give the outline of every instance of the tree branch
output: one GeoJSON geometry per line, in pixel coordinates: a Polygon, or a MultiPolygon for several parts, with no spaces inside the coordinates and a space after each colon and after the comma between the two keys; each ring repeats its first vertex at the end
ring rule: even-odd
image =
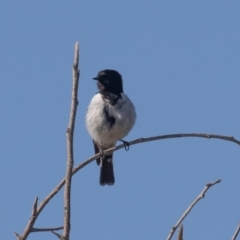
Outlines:
{"type": "Polygon", "coordinates": [[[192,209],[200,199],[204,198],[205,194],[208,190],[208,189],[216,184],[221,182],[220,178],[219,180],[215,181],[216,182],[206,184],[205,188],[203,190],[199,195],[192,203],[187,209],[184,213],[180,218],[177,223],[173,226],[167,238],[167,240],[173,239],[172,238],[172,237],[174,234],[179,225],[180,225],[185,218],[190,212],[192,209]]]}
{"type": "Polygon", "coordinates": [[[14,233],[16,237],[18,240],[22,238],[21,237],[18,233],[14,231],[14,233]]]}
{"type": "Polygon", "coordinates": [[[64,198],[64,222],[63,239],[65,240],[69,240],[70,230],[71,225],[70,221],[71,209],[71,187],[72,171],[74,162],[73,151],[73,141],[75,122],[78,103],[78,99],[77,99],[79,80],[80,70],[78,69],[79,61],[79,46],[78,41],[75,46],[75,52],[73,68],[73,78],[72,99],[71,106],[69,123],[67,131],[67,163],[65,183],[64,198]]]}
{"type": "MultiPolygon", "coordinates": [[[[232,136],[227,136],[211,134],[199,133],[179,133],[181,134],[176,134],[160,135],[152,137],[144,138],[140,138],[129,142],[129,146],[146,142],[168,139],[176,138],[191,137],[196,137],[210,139],[218,139],[232,142],[237,144],[240,145],[240,141],[236,139],[232,136]]],[[[73,169],[73,174],[74,174],[82,168],[100,156],[100,154],[97,154],[92,157],[79,164],[78,166],[73,169]]],[[[120,145],[110,148],[104,151],[105,155],[106,154],[125,148],[125,146],[124,144],[120,144],[120,145]]]]}
{"type": "Polygon", "coordinates": [[[63,226],[59,227],[55,227],[49,228],[33,228],[32,227],[31,232],[42,232],[53,231],[62,230],[63,228],[63,226]]]}
{"type": "Polygon", "coordinates": [[[50,231],[61,240],[63,240],[63,236],[60,234],[53,231],[50,231]]]}
{"type": "MultiPolygon", "coordinates": [[[[188,137],[197,137],[209,139],[218,139],[226,141],[229,141],[237,144],[240,145],[240,141],[236,139],[232,136],[227,136],[211,134],[199,133],[179,133],[181,134],[177,134],[161,135],[152,137],[144,138],[140,138],[129,142],[129,146],[141,143],[167,139],[177,138],[188,137]]],[[[64,186],[65,182],[65,178],[59,182],[59,183],[46,197],[46,198],[42,200],[37,209],[35,218],[39,217],[38,216],[48,203],[61,189],[64,186]]],[[[97,154],[84,161],[77,166],[72,170],[72,175],[73,175],[85,166],[92,162],[93,161],[101,155],[97,154]]],[[[124,143],[104,151],[105,154],[119,150],[125,147],[124,143]]],[[[22,235],[22,237],[20,237],[15,234],[17,236],[18,240],[25,240],[30,232],[27,235],[26,234],[22,235]]],[[[28,227],[29,229],[30,224],[29,222],[24,231],[25,234],[28,227]]],[[[35,220],[34,219],[30,219],[30,221],[34,221],[32,224],[32,227],[35,221],[35,220]]]]}
{"type": "MultiPolygon", "coordinates": [[[[73,69],[73,83],[72,100],[70,116],[69,125],[67,131],[67,138],[68,160],[67,165],[66,176],[67,182],[64,194],[64,200],[65,198],[64,205],[64,233],[67,240],[69,238],[70,224],[70,191],[73,163],[73,136],[75,121],[77,105],[78,105],[77,94],[78,86],[80,71],[78,70],[79,54],[79,46],[78,41],[75,45],[75,51],[73,69]]],[[[49,194],[40,204],[37,209],[37,204],[38,198],[35,199],[32,212],[31,217],[22,235],[20,235],[15,232],[14,233],[18,240],[26,240],[29,234],[37,229],[32,227],[33,226],[37,218],[41,212],[47,204],[59,191],[63,187],[65,183],[65,179],[63,179],[49,194]]],[[[53,230],[58,230],[56,229],[50,229],[53,230]]]]}
{"type": "Polygon", "coordinates": [[[239,224],[232,238],[232,240],[236,240],[238,235],[240,231],[240,224],[239,224]]]}
{"type": "Polygon", "coordinates": [[[38,197],[36,197],[33,204],[32,213],[28,223],[22,235],[23,236],[21,236],[15,232],[15,234],[18,240],[25,240],[30,233],[36,220],[38,215],[37,213],[37,209],[38,197]]]}
{"type": "Polygon", "coordinates": [[[183,240],[183,225],[182,223],[179,227],[178,240],[183,240]]]}

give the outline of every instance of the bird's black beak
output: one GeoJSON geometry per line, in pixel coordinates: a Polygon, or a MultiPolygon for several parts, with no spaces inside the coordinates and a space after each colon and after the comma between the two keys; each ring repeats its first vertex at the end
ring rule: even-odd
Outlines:
{"type": "Polygon", "coordinates": [[[98,79],[100,78],[97,77],[93,78],[93,80],[100,80],[98,79]]]}

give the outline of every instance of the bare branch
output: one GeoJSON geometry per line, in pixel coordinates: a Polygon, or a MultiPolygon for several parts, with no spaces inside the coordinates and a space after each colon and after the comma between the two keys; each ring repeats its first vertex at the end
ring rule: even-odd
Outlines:
{"type": "Polygon", "coordinates": [[[37,209],[38,197],[36,197],[34,202],[32,212],[32,216],[35,216],[37,211],[37,209]]]}
{"type": "Polygon", "coordinates": [[[183,240],[183,225],[182,223],[179,227],[178,240],[183,240]]]}
{"type": "Polygon", "coordinates": [[[60,240],[64,240],[63,236],[60,234],[53,231],[51,231],[53,234],[57,236],[60,240]]]}
{"type": "MultiPolygon", "coordinates": [[[[77,97],[78,81],[80,73],[78,69],[79,49],[79,45],[80,44],[76,43],[75,48],[75,52],[73,68],[73,85],[72,100],[71,113],[69,125],[67,132],[67,136],[68,142],[70,141],[72,145],[74,127],[76,112],[77,111],[73,109],[77,106],[78,102],[77,97]],[[73,107],[73,103],[74,101],[74,105],[73,107]]],[[[26,240],[33,228],[33,226],[38,216],[47,204],[59,191],[64,185],[65,183],[65,179],[63,179],[53,190],[40,204],[38,208],[37,209],[37,204],[38,198],[35,200],[33,208],[31,217],[21,237],[18,233],[15,233],[15,234],[18,240],[26,240]]],[[[68,179],[68,187],[71,183],[71,179],[72,173],[71,175],[73,164],[73,153],[72,146],[67,145],[69,150],[68,152],[68,159],[72,159],[72,163],[71,161],[69,161],[70,165],[67,165],[69,173],[71,174],[66,174],[66,179],[68,179]],[[69,180],[70,177],[70,182],[69,180]]],[[[70,208],[65,206],[65,212],[64,223],[67,223],[66,216],[67,213],[69,219],[70,219],[70,215],[68,215],[68,212],[70,212],[70,208]]],[[[67,189],[65,193],[70,196],[70,188],[67,189]]],[[[70,221],[66,229],[69,233],[70,225],[70,221]]]]}
{"type": "Polygon", "coordinates": [[[39,205],[38,209],[37,210],[37,214],[38,216],[47,204],[61,189],[64,186],[65,182],[65,177],[49,194],[39,205]]]}
{"type": "Polygon", "coordinates": [[[53,231],[62,230],[63,228],[63,226],[59,227],[55,227],[49,228],[33,228],[32,227],[31,232],[42,232],[53,231]]]}
{"type": "Polygon", "coordinates": [[[38,215],[37,213],[37,209],[38,197],[36,197],[33,204],[32,213],[28,223],[21,237],[20,235],[19,235],[15,233],[16,237],[17,235],[18,240],[25,240],[30,233],[33,226],[36,220],[38,215]]]}
{"type": "MultiPolygon", "coordinates": [[[[197,133],[179,133],[181,134],[176,134],[162,135],[146,138],[140,138],[129,142],[129,146],[141,143],[159,140],[187,137],[197,137],[211,139],[211,138],[216,139],[218,139],[232,142],[237,144],[240,145],[240,141],[236,139],[232,136],[227,136],[211,134],[197,133]]],[[[36,219],[38,216],[51,199],[59,192],[64,185],[65,183],[65,178],[60,181],[60,182],[39,205],[36,214],[36,219]]],[[[100,154],[96,154],[88,159],[79,164],[79,165],[72,170],[72,175],[73,175],[85,166],[92,162],[93,161],[100,156],[100,154]]],[[[124,143],[104,151],[107,155],[107,153],[116,151],[121,149],[125,147],[124,143]]],[[[18,240],[25,240],[27,236],[28,235],[24,235],[25,237],[20,239],[19,237],[18,240]]],[[[25,229],[24,232],[26,231],[25,229]]]]}
{"type": "Polygon", "coordinates": [[[75,45],[75,52],[73,68],[73,80],[72,97],[70,115],[69,123],[67,131],[67,163],[65,183],[64,200],[64,222],[63,239],[65,240],[69,240],[70,230],[71,225],[70,221],[71,209],[71,187],[72,171],[74,162],[73,151],[73,141],[75,122],[78,103],[77,95],[78,93],[79,78],[80,72],[78,68],[79,62],[79,46],[78,41],[75,45]]]}
{"type": "MultiPolygon", "coordinates": [[[[211,134],[199,133],[179,133],[181,134],[177,134],[161,135],[152,137],[144,138],[140,138],[129,142],[129,146],[132,145],[159,140],[170,139],[174,138],[191,137],[197,137],[211,139],[211,138],[216,139],[218,139],[232,142],[237,144],[240,145],[240,141],[235,139],[233,136],[227,136],[211,134]]],[[[96,155],[86,160],[73,169],[73,174],[74,174],[82,168],[100,156],[100,154],[96,154],[96,155]]],[[[104,151],[105,154],[119,150],[126,147],[125,146],[124,144],[120,144],[120,145],[110,148],[104,151]]]]}
{"type": "Polygon", "coordinates": [[[232,240],[236,240],[238,235],[240,231],[240,224],[239,224],[232,238],[232,240]]]}
{"type": "Polygon", "coordinates": [[[18,233],[14,231],[14,233],[17,239],[20,240],[21,238],[21,237],[18,233]]]}
{"type": "MultiPolygon", "coordinates": [[[[240,141],[235,139],[233,136],[226,136],[213,134],[197,133],[181,133],[177,134],[159,135],[157,136],[145,138],[140,138],[129,142],[129,145],[133,145],[141,143],[154,141],[159,140],[170,139],[175,138],[192,137],[196,137],[209,139],[213,138],[214,139],[218,139],[232,142],[237,144],[240,145],[240,141]]],[[[125,147],[125,146],[126,145],[122,144],[120,145],[119,145],[110,149],[106,150],[105,153],[109,153],[109,152],[118,150],[125,147]]]]}
{"type": "Polygon", "coordinates": [[[216,182],[206,184],[205,188],[203,190],[199,195],[192,203],[183,214],[175,225],[176,226],[173,226],[167,238],[167,240],[173,239],[172,238],[172,237],[174,234],[179,225],[180,225],[185,218],[190,212],[195,205],[200,199],[204,198],[205,194],[208,190],[208,189],[216,184],[221,182],[220,178],[219,180],[215,181],[216,182]]]}

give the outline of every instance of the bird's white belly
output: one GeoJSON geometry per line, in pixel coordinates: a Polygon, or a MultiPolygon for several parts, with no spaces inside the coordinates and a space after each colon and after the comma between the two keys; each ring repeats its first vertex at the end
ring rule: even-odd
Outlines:
{"type": "Polygon", "coordinates": [[[115,145],[118,140],[124,138],[129,132],[133,126],[135,122],[136,116],[135,110],[133,105],[125,94],[119,101],[121,101],[119,105],[117,104],[113,106],[108,104],[108,111],[109,115],[115,119],[115,123],[111,125],[106,121],[106,117],[104,114],[104,107],[107,103],[103,101],[101,94],[96,94],[93,98],[89,106],[86,118],[86,122],[87,128],[91,136],[96,143],[101,144],[104,148],[108,148],[115,145]]]}

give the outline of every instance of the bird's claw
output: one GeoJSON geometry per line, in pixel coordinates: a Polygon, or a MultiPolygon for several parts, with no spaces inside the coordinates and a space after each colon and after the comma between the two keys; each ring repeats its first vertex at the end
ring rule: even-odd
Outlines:
{"type": "Polygon", "coordinates": [[[129,146],[130,146],[129,142],[128,142],[124,140],[120,139],[121,142],[123,142],[125,150],[128,151],[129,150],[129,146]]]}
{"type": "Polygon", "coordinates": [[[103,150],[101,149],[99,149],[100,157],[103,158],[104,158],[105,154],[103,150]]]}

